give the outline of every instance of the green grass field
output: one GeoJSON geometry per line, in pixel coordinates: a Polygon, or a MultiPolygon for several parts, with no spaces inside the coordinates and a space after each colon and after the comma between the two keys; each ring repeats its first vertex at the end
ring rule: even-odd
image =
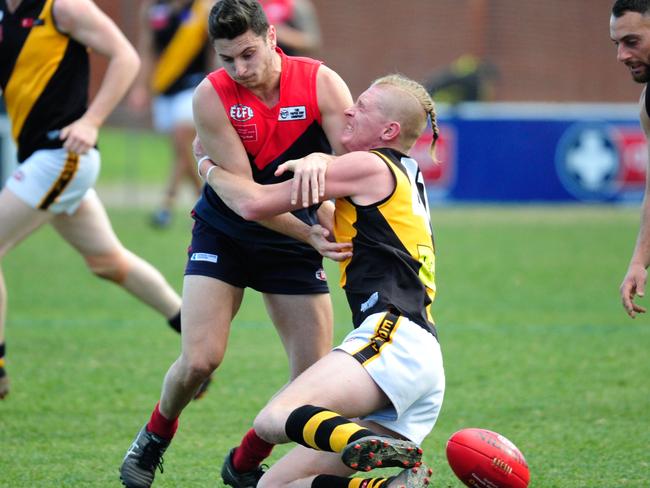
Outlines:
{"type": "MultiPolygon", "coordinates": [[[[445,357],[447,392],[439,422],[424,444],[425,459],[435,469],[433,487],[461,487],[444,459],[445,442],[452,433],[464,427],[483,427],[503,433],[519,446],[530,464],[532,488],[647,487],[650,468],[650,317],[629,320],[620,305],[617,288],[625,270],[638,225],[638,209],[595,207],[434,207],[432,214],[436,234],[438,295],[434,310],[445,357]]],[[[116,287],[90,276],[80,259],[47,227],[10,253],[3,263],[10,301],[7,336],[8,363],[13,389],[9,397],[0,403],[0,487],[42,487],[117,486],[121,458],[158,399],[162,377],[179,352],[179,340],[162,319],[116,287]]],[[[185,410],[176,440],[165,456],[165,473],[157,475],[155,487],[221,486],[219,471],[224,456],[238,441],[263,403],[284,383],[288,371],[281,346],[257,293],[249,292],[233,327],[226,359],[208,395],[185,410]]],[[[168,231],[155,231],[146,226],[147,209],[115,208],[109,210],[117,232],[127,246],[150,261],[180,290],[190,223],[183,208],[168,231]]],[[[336,282],[337,268],[328,266],[333,292],[338,340],[349,330],[349,311],[336,282]]],[[[275,449],[271,463],[289,448],[283,445],[275,449]]],[[[109,180],[123,178],[119,170],[106,172],[109,180]]]]}
{"type": "MultiPolygon", "coordinates": [[[[425,443],[425,460],[435,468],[435,487],[460,487],[444,460],[445,440],[459,428],[475,426],[496,430],[513,440],[526,455],[532,472],[531,487],[646,487],[650,458],[650,374],[648,317],[629,320],[618,303],[617,288],[637,229],[637,211],[629,208],[446,208],[433,210],[438,250],[438,295],[435,310],[445,357],[448,383],[445,403],[438,424],[425,443]]],[[[50,229],[43,229],[10,254],[3,265],[9,290],[8,355],[14,390],[0,405],[0,487],[117,486],[117,469],[125,450],[157,400],[162,376],[179,351],[179,341],[158,316],[115,287],[89,276],[81,261],[50,229]]],[[[226,359],[209,394],[184,412],[178,435],[166,456],[165,473],[157,476],[157,487],[221,486],[218,474],[223,456],[250,424],[256,412],[286,378],[286,362],[279,342],[256,293],[249,293],[234,326],[226,359]]],[[[179,289],[190,222],[180,214],[170,231],[158,232],[144,227],[145,211],[110,210],[117,232],[128,246],[154,263],[179,289]]],[[[347,308],[340,290],[334,292],[338,338],[349,329],[347,308]]],[[[282,446],[275,451],[271,462],[287,450],[282,446]]],[[[330,278],[338,275],[335,266],[329,266],[330,278]]]]}
{"type": "Polygon", "coordinates": [[[172,148],[169,140],[166,136],[146,130],[135,129],[131,130],[124,130],[107,128],[102,130],[99,139],[98,146],[102,155],[102,166],[100,178],[100,182],[121,182],[160,183],[164,182],[169,174],[172,155],[172,148]]]}

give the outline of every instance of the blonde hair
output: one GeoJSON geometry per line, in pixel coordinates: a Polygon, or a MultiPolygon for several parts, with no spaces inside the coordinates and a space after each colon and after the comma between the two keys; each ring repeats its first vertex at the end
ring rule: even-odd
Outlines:
{"type": "Polygon", "coordinates": [[[414,110],[412,105],[410,108],[407,104],[400,103],[397,109],[403,125],[402,130],[403,141],[406,147],[410,149],[425,129],[428,121],[430,120],[433,133],[433,137],[430,152],[432,158],[435,162],[435,145],[439,137],[440,133],[437,123],[435,104],[433,100],[423,85],[401,74],[392,74],[376,79],[371,86],[384,85],[396,88],[409,94],[420,107],[414,110]]]}

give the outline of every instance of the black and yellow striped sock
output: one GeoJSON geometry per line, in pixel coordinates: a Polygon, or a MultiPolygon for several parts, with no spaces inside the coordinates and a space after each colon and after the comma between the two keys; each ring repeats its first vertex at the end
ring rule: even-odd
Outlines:
{"type": "Polygon", "coordinates": [[[311,488],[374,488],[387,487],[389,483],[394,477],[386,478],[348,478],[329,475],[319,475],[312,482],[311,488]]]}
{"type": "Polygon", "coordinates": [[[331,411],[310,405],[306,405],[296,409],[289,415],[285,427],[285,432],[290,439],[306,447],[323,451],[340,452],[350,443],[363,437],[377,435],[371,431],[331,411]]]}

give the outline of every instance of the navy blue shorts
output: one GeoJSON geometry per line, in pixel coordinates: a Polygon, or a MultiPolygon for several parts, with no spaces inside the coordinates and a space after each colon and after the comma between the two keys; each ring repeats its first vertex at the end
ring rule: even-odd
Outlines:
{"type": "Polygon", "coordinates": [[[191,244],[188,250],[188,260],[184,275],[200,275],[215,278],[236,287],[243,288],[249,287],[263,293],[297,295],[321,294],[329,292],[320,254],[310,246],[297,242],[293,244],[278,244],[247,242],[233,238],[207,224],[199,218],[195,218],[191,244]]]}

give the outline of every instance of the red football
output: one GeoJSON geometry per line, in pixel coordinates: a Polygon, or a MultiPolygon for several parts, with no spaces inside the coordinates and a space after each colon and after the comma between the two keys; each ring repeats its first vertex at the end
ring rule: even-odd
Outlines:
{"type": "Polygon", "coordinates": [[[496,488],[527,488],[530,477],[528,466],[523,455],[515,445],[502,435],[488,430],[476,428],[467,428],[454,433],[447,442],[446,451],[448,462],[454,472],[467,487],[496,488]]]}

